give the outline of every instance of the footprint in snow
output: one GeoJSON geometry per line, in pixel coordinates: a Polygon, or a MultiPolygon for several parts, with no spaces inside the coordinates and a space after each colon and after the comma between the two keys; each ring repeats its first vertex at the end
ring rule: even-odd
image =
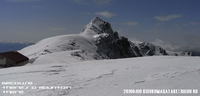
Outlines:
{"type": "Polygon", "coordinates": [[[142,80],[140,81],[136,81],[135,84],[142,83],[146,82],[144,81],[146,80],[142,80]]]}
{"type": "Polygon", "coordinates": [[[148,80],[155,80],[167,78],[172,79],[170,78],[175,78],[176,77],[185,75],[190,73],[199,72],[200,70],[200,69],[196,69],[198,70],[191,70],[177,71],[172,71],[161,73],[155,73],[150,75],[145,79],[148,80]]]}

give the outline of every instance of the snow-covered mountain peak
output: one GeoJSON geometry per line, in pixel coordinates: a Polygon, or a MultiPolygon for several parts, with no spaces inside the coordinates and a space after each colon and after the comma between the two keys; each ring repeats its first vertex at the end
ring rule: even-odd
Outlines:
{"type": "MultiPolygon", "coordinates": [[[[59,54],[63,56],[68,56],[68,58],[77,58],[77,60],[84,60],[111,59],[124,58],[137,57],[144,56],[165,55],[182,55],[186,54],[178,53],[170,52],[170,53],[161,47],[155,45],[147,42],[132,42],[127,38],[119,35],[118,32],[112,30],[111,24],[97,17],[93,19],[92,19],[90,23],[86,25],[82,33],[78,34],[64,35],[47,38],[43,40],[40,41],[34,45],[25,48],[19,51],[21,53],[28,57],[32,60],[36,60],[35,62],[37,62],[37,58],[39,58],[38,60],[44,57],[45,59],[45,55],[59,54]]],[[[187,55],[191,55],[188,53],[187,51],[187,55]]]]}
{"type": "Polygon", "coordinates": [[[104,22],[101,18],[97,17],[94,18],[90,21],[93,23],[100,22],[104,22]]]}
{"type": "Polygon", "coordinates": [[[105,21],[104,21],[98,17],[94,17],[96,18],[92,19],[90,23],[86,25],[81,33],[85,33],[89,34],[87,33],[94,35],[104,33],[113,34],[113,31],[111,26],[110,23],[109,23],[105,21]]]}

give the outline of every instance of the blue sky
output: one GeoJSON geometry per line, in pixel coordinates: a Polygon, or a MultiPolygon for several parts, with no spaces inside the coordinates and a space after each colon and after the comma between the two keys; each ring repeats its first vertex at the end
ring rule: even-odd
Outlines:
{"type": "Polygon", "coordinates": [[[29,41],[36,42],[44,38],[58,35],[69,34],[74,34],[79,33],[87,23],[89,23],[92,18],[98,16],[104,20],[110,22],[114,30],[118,31],[122,35],[130,38],[131,39],[136,38],[141,41],[153,41],[157,39],[160,39],[168,42],[199,46],[200,30],[200,0],[0,0],[0,42],[7,41],[29,41]]]}

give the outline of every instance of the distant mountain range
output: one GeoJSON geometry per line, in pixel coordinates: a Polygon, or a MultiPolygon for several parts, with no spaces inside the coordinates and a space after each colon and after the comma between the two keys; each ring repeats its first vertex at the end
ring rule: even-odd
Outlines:
{"type": "Polygon", "coordinates": [[[21,50],[23,48],[31,45],[35,43],[31,43],[23,42],[25,43],[21,42],[0,42],[0,52],[13,51],[21,50]]]}

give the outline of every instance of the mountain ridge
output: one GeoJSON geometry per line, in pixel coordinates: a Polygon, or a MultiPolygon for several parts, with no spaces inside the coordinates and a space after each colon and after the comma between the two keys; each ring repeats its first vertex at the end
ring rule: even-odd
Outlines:
{"type": "Polygon", "coordinates": [[[70,51],[72,53],[69,55],[74,56],[79,58],[82,60],[106,59],[115,59],[122,58],[139,57],[147,56],[162,55],[185,56],[190,56],[199,55],[197,54],[193,54],[189,52],[190,51],[186,52],[179,53],[168,51],[159,46],[157,46],[151,43],[147,42],[142,42],[138,43],[132,42],[127,38],[123,36],[119,36],[118,32],[117,31],[113,31],[111,24],[108,22],[104,21],[98,17],[97,17],[93,19],[84,27],[80,34],[63,35],[47,38],[40,41],[34,45],[25,48],[19,51],[21,53],[25,55],[31,59],[35,59],[39,57],[44,55],[53,53],[66,51],[70,51]]]}

